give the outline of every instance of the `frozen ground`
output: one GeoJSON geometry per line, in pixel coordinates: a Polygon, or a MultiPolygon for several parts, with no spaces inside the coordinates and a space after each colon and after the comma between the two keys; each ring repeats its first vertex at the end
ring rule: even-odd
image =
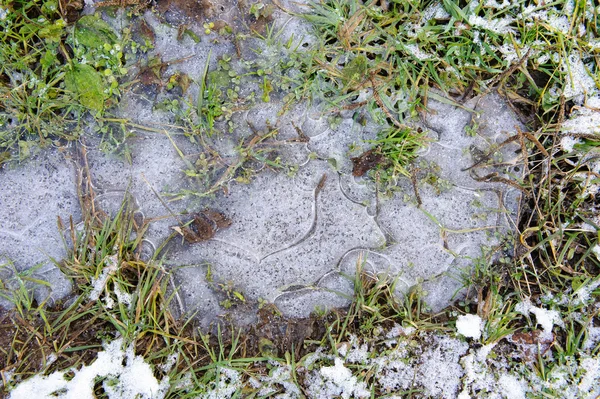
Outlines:
{"type": "MultiPolygon", "coordinates": [[[[0,190],[0,254],[20,271],[40,265],[34,274],[50,282],[52,300],[66,296],[69,284],[49,258],[60,260],[65,254],[56,220],[80,219],[77,191],[77,177],[84,147],[99,206],[110,212],[116,210],[127,192],[150,227],[146,236],[147,256],[159,256],[172,272],[174,284],[180,288],[176,302],[180,312],[195,313],[204,325],[231,311],[240,322],[253,322],[252,310],[260,301],[273,302],[286,316],[307,317],[314,309],[346,306],[353,291],[352,280],[361,258],[367,271],[398,276],[397,293],[401,295],[420,284],[426,293],[425,302],[434,310],[442,309],[460,294],[462,274],[467,273],[478,258],[490,255],[512,229],[520,192],[496,177],[520,177],[520,146],[515,142],[500,146],[521,124],[506,103],[497,94],[474,99],[457,107],[431,98],[419,124],[431,140],[415,163],[416,186],[407,178],[400,179],[393,189],[376,184],[371,177],[353,177],[351,158],[370,148],[363,140],[374,139],[381,127],[367,119],[365,124],[356,122],[352,111],[342,111],[333,125],[329,113],[317,104],[299,104],[282,114],[283,96],[273,92],[270,103],[257,102],[232,116],[233,131],[195,142],[170,125],[175,122],[168,112],[158,111],[155,105],[168,97],[160,87],[139,84],[126,93],[117,114],[133,123],[128,125],[127,156],[102,151],[106,143],[91,134],[73,147],[49,148],[27,162],[9,165],[0,170],[0,190]],[[232,222],[204,241],[192,243],[175,234],[173,227],[208,209],[222,214],[232,222]],[[244,150],[252,146],[253,154],[268,154],[247,161],[244,150]],[[206,171],[204,177],[190,177],[190,167],[206,171]],[[216,187],[210,195],[201,195],[210,187],[216,187]],[[234,291],[244,297],[231,301],[234,291]],[[243,162],[237,173],[227,173],[243,162]],[[270,167],[275,160],[282,168],[270,167]],[[162,253],[153,253],[164,245],[162,253]]],[[[164,77],[182,71],[198,82],[208,61],[212,70],[222,54],[236,55],[235,45],[198,30],[198,44],[186,36],[178,41],[177,28],[147,12],[143,18],[156,34],[154,54],[176,62],[167,64],[164,77]]],[[[274,13],[276,26],[286,26],[281,41],[293,36],[302,43],[311,41],[306,24],[278,10],[274,13]]],[[[193,82],[184,96],[197,97],[198,85],[193,82]]],[[[240,91],[247,96],[257,88],[249,84],[240,91]]],[[[249,41],[240,53],[252,53],[249,47],[255,42],[249,41]]],[[[38,292],[39,299],[49,294],[47,289],[38,292]]],[[[188,18],[167,13],[168,18],[188,18]]],[[[268,56],[269,46],[261,48],[268,56]]]]}

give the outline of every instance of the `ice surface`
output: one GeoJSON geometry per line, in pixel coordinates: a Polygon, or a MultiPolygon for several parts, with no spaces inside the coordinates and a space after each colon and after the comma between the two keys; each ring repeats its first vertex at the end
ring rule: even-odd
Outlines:
{"type": "MultiPolygon", "coordinates": [[[[215,199],[213,205],[232,218],[232,225],[207,242],[196,245],[182,244],[173,249],[166,263],[171,267],[194,264],[200,261],[211,265],[212,274],[221,281],[233,281],[249,299],[275,300],[284,307],[287,315],[306,316],[318,305],[329,307],[337,302],[340,306],[348,302],[335,299],[335,294],[319,289],[296,292],[289,287],[315,287],[321,277],[335,268],[337,263],[348,250],[358,247],[370,248],[380,246],[384,239],[375,222],[363,206],[344,200],[335,173],[325,161],[313,161],[308,171],[301,169],[295,177],[265,173],[258,176],[249,184],[232,186],[227,197],[215,199]],[[322,188],[315,192],[323,176],[327,176],[322,188]],[[293,296],[305,298],[295,303],[293,296]]],[[[204,302],[199,298],[189,300],[199,306],[204,302]]],[[[203,279],[204,275],[200,273],[195,280],[203,279]]]]}
{"type": "Polygon", "coordinates": [[[66,251],[57,222],[59,216],[67,227],[71,216],[78,222],[80,216],[75,169],[70,157],[70,150],[66,148],[58,149],[54,148],[42,152],[25,162],[10,164],[0,170],[0,236],[0,265],[12,262],[18,271],[34,268],[36,277],[48,281],[53,289],[38,286],[36,290],[36,298],[40,303],[48,297],[51,301],[63,298],[70,292],[71,287],[69,282],[56,267],[52,260],[61,261],[66,255],[66,251]]]}
{"type": "MultiPolygon", "coordinates": [[[[286,316],[307,316],[314,310],[345,306],[354,291],[353,281],[360,259],[365,272],[395,278],[398,296],[420,286],[426,294],[425,302],[436,311],[460,295],[461,276],[467,274],[477,258],[499,243],[497,236],[510,231],[521,191],[502,182],[502,178],[519,179],[521,156],[518,140],[509,141],[522,126],[510,107],[496,94],[453,105],[432,95],[418,123],[432,139],[415,163],[416,186],[407,177],[399,180],[393,195],[384,195],[370,176],[354,177],[351,158],[369,149],[381,128],[367,115],[357,119],[356,110],[334,112],[322,103],[287,105],[275,89],[268,104],[262,101],[259,85],[248,76],[240,81],[240,98],[255,97],[234,111],[229,121],[217,120],[218,133],[200,138],[193,130],[196,116],[192,116],[185,130],[173,127],[176,116],[155,106],[163,100],[186,102],[195,107],[206,64],[212,72],[223,54],[231,55],[231,68],[240,74],[260,67],[278,72],[289,49],[252,38],[241,39],[237,46],[226,36],[209,33],[192,24],[200,40],[196,43],[187,34],[178,40],[178,28],[164,23],[164,16],[147,13],[142,16],[155,33],[155,46],[146,57],[159,57],[164,63],[162,82],[175,73],[186,74],[193,80],[186,94],[158,85],[133,84],[115,113],[129,124],[108,123],[117,137],[128,136],[120,143],[90,135],[83,140],[98,206],[114,216],[126,197],[134,206],[138,220],[149,224],[144,243],[144,260],[158,255],[172,274],[171,289],[178,288],[173,305],[178,312],[195,315],[205,325],[229,310],[249,314],[259,300],[274,302],[286,316]],[[221,212],[233,222],[209,239],[191,244],[178,235],[166,243],[180,225],[206,209],[221,212]],[[106,144],[117,145],[117,153],[105,154],[106,144]],[[239,59],[238,52],[255,63],[248,67],[239,59]],[[234,292],[244,297],[236,302],[234,292]]],[[[41,243],[54,236],[44,252],[58,259],[64,256],[56,242],[55,216],[77,215],[73,166],[59,164],[52,174],[43,171],[49,165],[57,165],[58,154],[49,151],[48,160],[42,159],[0,172],[0,184],[17,188],[0,193],[4,255],[14,259],[20,269],[47,259],[16,241],[41,243]],[[43,212],[18,206],[33,201],[46,205],[43,212]],[[43,187],[24,183],[46,175],[43,187]]],[[[314,40],[310,26],[300,18],[288,16],[276,7],[272,41],[291,39],[300,52],[314,40]]],[[[176,15],[169,9],[167,19],[187,21],[195,15],[176,15]]],[[[233,25],[238,10],[218,16],[233,25]]],[[[280,2],[284,8],[305,8],[296,2],[280,2]]]]}

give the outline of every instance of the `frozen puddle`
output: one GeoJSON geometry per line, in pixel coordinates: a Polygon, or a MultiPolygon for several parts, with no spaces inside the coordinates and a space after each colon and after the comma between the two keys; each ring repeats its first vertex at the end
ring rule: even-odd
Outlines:
{"type": "MultiPolygon", "coordinates": [[[[448,305],[462,287],[461,275],[467,274],[477,258],[490,256],[501,243],[502,235],[511,232],[521,191],[501,180],[519,178],[521,169],[518,141],[503,145],[521,124],[505,102],[497,94],[473,99],[457,108],[431,99],[419,123],[431,140],[413,167],[416,185],[408,178],[400,179],[393,189],[378,186],[371,178],[352,176],[351,158],[370,148],[363,140],[374,139],[380,127],[369,121],[365,125],[357,123],[352,112],[342,112],[334,128],[319,107],[300,104],[282,115],[283,101],[274,94],[271,101],[232,114],[233,132],[193,141],[168,125],[174,122],[167,112],[157,111],[154,104],[169,97],[160,91],[151,102],[148,87],[138,86],[125,95],[118,115],[152,130],[129,127],[128,156],[107,155],[99,149],[104,145],[97,137],[86,137],[76,149],[49,149],[29,161],[0,170],[0,192],[0,255],[21,270],[41,264],[35,273],[51,283],[54,300],[67,295],[69,284],[48,258],[61,259],[65,254],[55,220],[79,219],[76,177],[79,163],[68,160],[84,147],[97,196],[97,206],[115,211],[127,192],[134,199],[139,215],[151,224],[146,236],[147,256],[158,256],[172,273],[174,285],[179,287],[175,306],[177,311],[195,315],[205,325],[228,313],[242,322],[252,322],[255,309],[263,302],[273,303],[288,317],[305,317],[315,310],[348,305],[353,292],[352,280],[361,261],[366,272],[396,276],[399,296],[413,288],[423,287],[426,303],[435,311],[448,305]],[[206,210],[224,215],[232,224],[195,244],[173,234],[175,226],[206,210]],[[203,171],[195,176],[190,170],[203,171]]],[[[216,66],[216,55],[236,51],[231,44],[216,44],[203,35],[200,43],[185,47],[187,58],[169,66],[167,75],[183,70],[197,82],[212,50],[211,69],[216,66]]],[[[148,13],[145,20],[159,35],[154,52],[165,54],[178,48],[176,29],[161,25],[148,13]]],[[[287,26],[306,32],[306,26],[286,15],[287,26]]],[[[188,91],[197,95],[198,86],[194,83],[188,91]]],[[[275,12],[281,24],[283,13],[275,12]]]]}

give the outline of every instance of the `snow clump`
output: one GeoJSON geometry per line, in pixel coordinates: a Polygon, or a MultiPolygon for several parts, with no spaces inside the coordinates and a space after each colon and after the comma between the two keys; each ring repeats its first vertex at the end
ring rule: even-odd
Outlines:
{"type": "Polygon", "coordinates": [[[468,338],[472,338],[476,340],[480,340],[484,324],[483,320],[477,315],[469,314],[464,315],[460,315],[457,319],[456,326],[458,333],[468,338]]]}

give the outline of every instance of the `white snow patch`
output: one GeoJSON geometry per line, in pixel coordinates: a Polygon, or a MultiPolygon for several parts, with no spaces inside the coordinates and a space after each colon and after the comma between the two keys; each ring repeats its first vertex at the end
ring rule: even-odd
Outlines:
{"type": "Polygon", "coordinates": [[[421,61],[434,59],[436,58],[432,55],[427,53],[422,50],[415,44],[407,44],[404,46],[408,52],[416,58],[421,61]]]}
{"type": "Polygon", "coordinates": [[[580,392],[585,393],[592,394],[588,397],[594,397],[600,390],[600,358],[596,357],[596,358],[587,357],[580,360],[580,367],[586,370],[586,372],[582,377],[578,385],[580,392]]]}
{"type": "Polygon", "coordinates": [[[422,21],[428,21],[432,19],[446,19],[450,17],[450,15],[442,5],[441,2],[431,3],[423,12],[422,15],[422,21]]]}
{"type": "Polygon", "coordinates": [[[349,352],[346,357],[346,361],[351,363],[360,364],[365,364],[368,360],[370,352],[368,345],[365,343],[361,345],[359,339],[355,335],[351,335],[350,344],[351,342],[351,348],[349,352]]]}
{"type": "Polygon", "coordinates": [[[206,392],[199,397],[203,399],[222,399],[231,398],[238,390],[242,388],[242,383],[241,374],[235,370],[227,368],[219,368],[218,372],[219,374],[219,379],[211,385],[213,385],[206,392]]]}
{"type": "MultiPolygon", "coordinates": [[[[591,294],[594,290],[600,286],[600,277],[595,281],[593,281],[588,284],[584,284],[577,289],[574,293],[574,297],[573,304],[576,305],[585,305],[589,303],[591,299],[591,294]]],[[[595,246],[598,247],[598,244],[595,246]]]]}
{"type": "Polygon", "coordinates": [[[46,358],[46,367],[52,365],[58,358],[56,354],[54,353],[50,353],[46,358]]]}
{"type": "Polygon", "coordinates": [[[503,374],[498,380],[498,384],[502,393],[503,393],[504,397],[512,399],[524,399],[526,398],[525,394],[527,390],[526,384],[522,379],[518,379],[516,376],[509,374],[503,374]]]}
{"type": "Polygon", "coordinates": [[[459,363],[460,357],[469,349],[467,344],[459,340],[443,336],[444,337],[436,338],[436,344],[430,346],[423,354],[421,358],[421,365],[418,367],[416,380],[423,385],[425,394],[432,397],[449,399],[457,397],[460,380],[464,373],[463,369],[459,363]]]}
{"type": "Polygon", "coordinates": [[[404,327],[396,323],[394,325],[386,335],[386,338],[391,339],[402,336],[408,336],[413,334],[416,330],[416,328],[412,326],[406,327],[404,327]]]}
{"type": "Polygon", "coordinates": [[[162,398],[168,388],[169,381],[167,377],[159,383],[154,376],[151,367],[139,356],[134,356],[133,345],[124,352],[121,348],[124,341],[120,338],[104,345],[104,351],[99,352],[96,359],[92,364],[82,367],[78,370],[74,369],[58,371],[47,376],[37,375],[17,385],[10,395],[10,399],[53,398],[76,399],[95,399],[94,386],[97,379],[104,378],[103,387],[107,394],[109,399],[146,398],[162,398]],[[75,375],[71,378],[67,378],[70,373],[75,375]]]}
{"type": "Polygon", "coordinates": [[[256,388],[261,388],[257,395],[260,397],[264,397],[283,388],[284,394],[276,396],[281,399],[288,398],[298,398],[302,397],[301,393],[294,381],[293,371],[291,366],[286,364],[280,364],[272,361],[270,365],[275,366],[268,375],[258,377],[259,379],[254,378],[253,386],[256,388]]]}
{"type": "Polygon", "coordinates": [[[600,244],[597,244],[592,247],[592,252],[600,262],[600,244]]]}
{"type": "Polygon", "coordinates": [[[463,357],[460,361],[465,371],[465,375],[463,379],[463,389],[459,396],[469,398],[469,387],[476,391],[491,391],[496,386],[493,374],[489,372],[486,362],[487,357],[492,350],[496,345],[496,343],[492,343],[484,346],[476,350],[470,349],[469,353],[463,357]]]}
{"type": "Polygon", "coordinates": [[[570,30],[570,22],[568,18],[564,15],[557,16],[557,15],[546,15],[548,24],[554,31],[562,33],[564,35],[568,35],[570,30]]]}
{"type": "Polygon", "coordinates": [[[580,105],[584,103],[584,95],[594,95],[597,91],[596,84],[588,69],[582,60],[578,52],[572,52],[567,58],[562,60],[561,68],[565,75],[565,83],[563,95],[567,98],[572,98],[576,103],[580,105]]]}
{"type": "Polygon", "coordinates": [[[4,382],[9,383],[10,383],[15,373],[15,369],[14,368],[4,371],[0,371],[0,387],[4,386],[4,382]]]}
{"type": "Polygon", "coordinates": [[[586,351],[591,350],[597,346],[600,342],[600,327],[590,326],[588,329],[587,333],[587,337],[583,345],[582,349],[586,351]]]}
{"type": "Polygon", "coordinates": [[[119,284],[115,284],[114,291],[115,294],[119,303],[122,304],[126,305],[130,307],[132,303],[132,295],[127,293],[122,290],[119,284]]]}
{"type": "MultiPolygon", "coordinates": [[[[520,60],[519,59],[519,54],[520,54],[512,43],[506,43],[499,47],[498,46],[498,50],[502,53],[503,58],[507,63],[512,64],[516,61],[520,60]]],[[[522,51],[527,51],[527,49],[523,49],[522,51]]],[[[525,53],[520,53],[523,54],[525,53]]]]}
{"type": "MultiPolygon", "coordinates": [[[[574,138],[569,136],[563,136],[561,139],[560,144],[563,150],[564,151],[568,153],[572,152],[574,150],[574,146],[582,143],[582,140],[578,138],[574,138]]],[[[564,125],[563,128],[564,130],[564,125]]]]}
{"type": "Polygon", "coordinates": [[[470,25],[487,30],[500,34],[505,34],[514,32],[514,29],[509,26],[514,22],[514,19],[506,17],[490,20],[474,15],[470,15],[468,21],[470,25]]]}
{"type": "Polygon", "coordinates": [[[92,283],[93,289],[89,294],[89,298],[91,301],[95,301],[99,299],[100,295],[104,290],[109,276],[110,276],[116,272],[118,268],[118,261],[116,253],[115,255],[107,257],[105,266],[102,271],[100,276],[96,279],[92,279],[92,283]]]}
{"type": "Polygon", "coordinates": [[[344,399],[355,398],[366,398],[371,395],[364,382],[358,382],[357,377],[352,375],[352,371],[344,366],[343,360],[335,357],[333,366],[322,367],[318,373],[312,373],[307,379],[308,385],[307,390],[311,398],[325,399],[335,397],[340,397],[344,399]]]}
{"type": "Polygon", "coordinates": [[[485,6],[488,7],[500,10],[502,10],[511,6],[511,2],[508,0],[504,0],[500,3],[494,0],[486,0],[485,2],[485,6]]]}
{"type": "Polygon", "coordinates": [[[456,326],[458,333],[468,338],[473,338],[477,340],[481,338],[482,331],[484,326],[484,321],[477,315],[469,314],[464,315],[460,315],[457,319],[456,326]]]}
{"type": "Polygon", "coordinates": [[[596,100],[600,97],[596,97],[587,100],[587,107],[578,107],[569,119],[562,124],[561,129],[561,133],[570,133],[574,132],[578,133],[595,134],[600,134],[600,107],[597,105],[590,105],[596,103],[596,100]]]}
{"type": "Polygon", "coordinates": [[[531,313],[535,315],[537,324],[541,326],[545,333],[551,333],[554,324],[564,328],[564,324],[562,320],[558,311],[552,310],[548,310],[534,306],[531,303],[529,299],[528,299],[520,303],[515,306],[515,311],[527,316],[531,313]]]}

